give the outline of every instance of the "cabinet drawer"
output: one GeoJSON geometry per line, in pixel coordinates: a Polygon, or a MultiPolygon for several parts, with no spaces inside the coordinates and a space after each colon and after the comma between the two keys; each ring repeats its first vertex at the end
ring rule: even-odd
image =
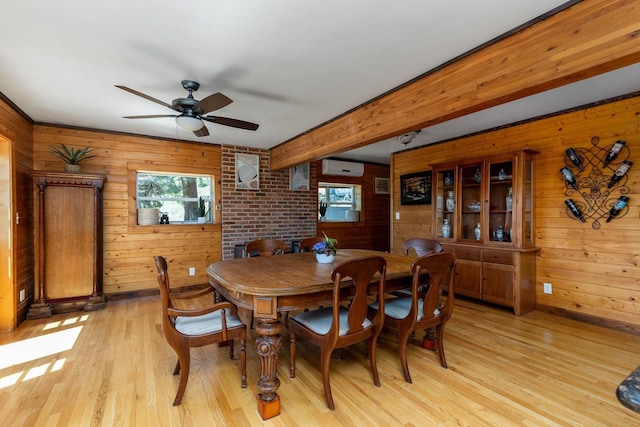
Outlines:
{"type": "Polygon", "coordinates": [[[513,254],[510,252],[500,251],[484,250],[482,256],[482,261],[492,263],[512,265],[513,263],[513,254]]]}
{"type": "Polygon", "coordinates": [[[481,254],[482,254],[482,250],[478,248],[470,248],[456,247],[454,251],[457,258],[469,260],[479,261],[482,259],[481,254]]]}

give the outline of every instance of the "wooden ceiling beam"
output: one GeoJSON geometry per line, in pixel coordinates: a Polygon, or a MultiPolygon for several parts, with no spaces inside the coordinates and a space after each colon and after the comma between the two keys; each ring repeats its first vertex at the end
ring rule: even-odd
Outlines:
{"type": "Polygon", "coordinates": [[[327,123],[270,149],[271,170],[277,170],[358,148],[414,130],[423,128],[623,67],[640,61],[640,2],[633,0],[584,0],[531,26],[407,84],[327,123]]]}

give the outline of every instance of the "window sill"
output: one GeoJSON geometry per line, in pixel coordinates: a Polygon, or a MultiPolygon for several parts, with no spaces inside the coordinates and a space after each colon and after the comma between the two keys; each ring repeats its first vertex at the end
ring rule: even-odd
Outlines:
{"type": "Polygon", "coordinates": [[[184,224],[167,224],[145,225],[128,225],[128,232],[132,234],[142,234],[165,233],[194,232],[203,231],[209,232],[221,231],[221,224],[217,224],[207,223],[203,224],[193,223],[188,223],[184,224]]]}

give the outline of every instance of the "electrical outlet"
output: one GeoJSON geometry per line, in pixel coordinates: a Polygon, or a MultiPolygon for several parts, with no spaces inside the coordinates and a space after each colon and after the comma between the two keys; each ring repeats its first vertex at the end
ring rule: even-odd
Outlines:
{"type": "Polygon", "coordinates": [[[550,283],[545,282],[544,284],[543,282],[543,292],[546,294],[552,294],[552,284],[550,283]]]}
{"type": "Polygon", "coordinates": [[[398,220],[400,219],[400,212],[395,212],[395,219],[398,220]]]}
{"type": "Polygon", "coordinates": [[[25,289],[21,289],[19,295],[19,302],[21,302],[25,300],[26,296],[26,291],[25,289]]]}
{"type": "Polygon", "coordinates": [[[189,270],[189,276],[195,276],[196,271],[195,267],[190,267],[189,270]]]}

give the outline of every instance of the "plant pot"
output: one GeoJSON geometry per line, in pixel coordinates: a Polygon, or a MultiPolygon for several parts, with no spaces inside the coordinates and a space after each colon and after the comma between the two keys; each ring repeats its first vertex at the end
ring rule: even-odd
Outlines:
{"type": "Polygon", "coordinates": [[[71,173],[79,173],[80,171],[80,165],[74,164],[65,164],[64,168],[66,172],[71,173]]]}
{"type": "Polygon", "coordinates": [[[323,263],[328,264],[326,263],[331,263],[334,261],[335,255],[331,254],[333,255],[320,254],[316,253],[315,255],[318,263],[323,263]]]}
{"type": "Polygon", "coordinates": [[[207,220],[206,216],[202,217],[198,217],[197,220],[198,224],[203,224],[207,222],[207,220]]]}

